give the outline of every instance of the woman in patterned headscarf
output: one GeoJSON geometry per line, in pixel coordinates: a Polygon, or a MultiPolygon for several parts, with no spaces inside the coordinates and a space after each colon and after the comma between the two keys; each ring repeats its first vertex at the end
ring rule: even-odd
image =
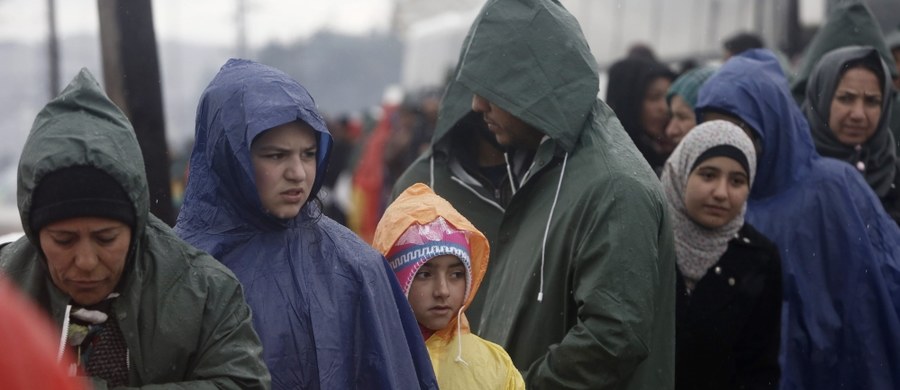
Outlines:
{"type": "Polygon", "coordinates": [[[739,127],[724,121],[713,121],[702,124],[689,132],[664,166],[662,180],[673,221],[678,270],[676,312],[676,389],[776,388],[780,373],[778,364],[781,300],[781,278],[780,259],[776,246],[744,221],[746,204],[756,167],[756,156],[753,143],[739,127]]]}

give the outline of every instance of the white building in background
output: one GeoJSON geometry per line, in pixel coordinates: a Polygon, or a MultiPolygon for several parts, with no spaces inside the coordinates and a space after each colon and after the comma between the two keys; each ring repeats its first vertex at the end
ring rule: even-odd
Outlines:
{"type": "MultiPolygon", "coordinates": [[[[661,60],[673,63],[686,59],[711,60],[720,58],[722,54],[722,41],[733,34],[744,31],[756,32],[771,48],[789,48],[792,41],[796,42],[802,32],[798,23],[808,26],[822,24],[828,4],[837,0],[561,0],[562,4],[577,18],[601,70],[623,57],[630,46],[639,43],[650,46],[661,60]]],[[[486,0],[397,0],[394,18],[394,30],[405,43],[404,66],[401,83],[405,90],[441,86],[456,65],[461,45],[471,23],[486,0]]],[[[899,0],[866,0],[873,12],[884,4],[899,0]]],[[[896,7],[896,17],[900,19],[900,7],[896,7]]]]}

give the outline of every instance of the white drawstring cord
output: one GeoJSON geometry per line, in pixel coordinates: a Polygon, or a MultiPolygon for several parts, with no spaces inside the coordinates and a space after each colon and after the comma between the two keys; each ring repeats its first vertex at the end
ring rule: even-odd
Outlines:
{"type": "Polygon", "coordinates": [[[57,363],[61,362],[63,357],[68,337],[68,331],[70,320],[71,308],[72,308],[71,304],[66,306],[65,315],[63,321],[61,338],[58,351],[57,358],[57,363]]]}
{"type": "Polygon", "coordinates": [[[558,199],[558,197],[565,172],[568,154],[567,152],[564,157],[564,158],[556,192],[551,207],[542,242],[541,255],[540,285],[539,293],[537,298],[538,302],[542,302],[543,296],[544,271],[545,257],[545,248],[549,230],[553,215],[558,199]]]}
{"type": "Polygon", "coordinates": [[[509,163],[508,154],[504,152],[504,159],[506,163],[506,166],[512,192],[513,195],[515,195],[516,191],[515,183],[513,175],[511,171],[511,168],[509,163]]]}
{"type": "Polygon", "coordinates": [[[464,308],[462,305],[459,310],[457,317],[457,333],[456,335],[458,347],[458,353],[454,361],[463,365],[468,366],[468,363],[463,359],[461,355],[462,351],[462,344],[461,340],[462,336],[461,331],[461,319],[464,308]]]}

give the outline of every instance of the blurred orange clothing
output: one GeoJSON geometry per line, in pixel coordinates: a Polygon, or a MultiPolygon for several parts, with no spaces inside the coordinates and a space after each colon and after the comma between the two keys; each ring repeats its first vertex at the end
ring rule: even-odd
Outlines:
{"type": "Polygon", "coordinates": [[[0,355],[0,388],[7,390],[51,389],[58,390],[79,390],[88,389],[83,377],[75,377],[67,375],[66,368],[72,366],[72,359],[67,355],[63,355],[61,360],[57,363],[59,332],[54,330],[48,319],[9,282],[0,274],[0,344],[5,352],[0,355]]]}

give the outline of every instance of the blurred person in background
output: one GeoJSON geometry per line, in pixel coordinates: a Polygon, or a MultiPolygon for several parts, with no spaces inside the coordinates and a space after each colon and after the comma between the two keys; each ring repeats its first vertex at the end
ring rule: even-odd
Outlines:
{"type": "Polygon", "coordinates": [[[888,114],[893,103],[890,71],[875,48],[861,46],[848,46],[831,51],[823,56],[809,78],[803,110],[809,123],[816,149],[822,155],[847,162],[863,176],[880,200],[885,209],[895,222],[900,223],[900,162],[896,155],[895,142],[889,128],[888,114]]]}
{"type": "Polygon", "coordinates": [[[677,147],[666,164],[661,178],[673,220],[678,271],[676,309],[676,389],[684,390],[753,389],[778,389],[780,371],[778,362],[782,292],[780,257],[776,246],[744,220],[747,199],[754,179],[756,157],[753,142],[738,126],[725,121],[710,121],[694,128],[677,147]]]}
{"type": "Polygon", "coordinates": [[[660,173],[665,161],[674,148],[675,143],[666,136],[666,127],[669,121],[669,111],[666,101],[666,94],[675,77],[674,73],[663,64],[640,57],[629,57],[613,63],[608,72],[608,84],[605,101],[615,112],[617,117],[636,146],[657,175],[660,173]]]}
{"type": "Polygon", "coordinates": [[[19,164],[18,205],[26,236],[0,250],[0,270],[21,288],[48,314],[61,331],[58,351],[74,353],[78,371],[90,377],[94,389],[154,385],[175,387],[210,387],[234,389],[267,389],[270,385],[269,374],[261,357],[262,347],[251,322],[251,314],[236,276],[212,257],[180,240],[165,223],[149,213],[150,198],[142,155],[134,131],[124,114],[105,96],[96,80],[84,68],[60,95],[46,105],[38,115],[24,147],[19,164]]]}
{"type": "Polygon", "coordinates": [[[723,46],[723,61],[726,61],[733,56],[740,54],[748,50],[761,48],[765,47],[761,38],[756,34],[748,32],[739,32],[725,39],[722,44],[723,46]]]}
{"type": "Polygon", "coordinates": [[[231,59],[222,67],[201,96],[197,111],[195,147],[190,160],[191,175],[175,230],[182,238],[216,257],[238,276],[253,312],[253,323],[263,343],[263,357],[271,372],[273,389],[313,388],[436,389],[435,377],[417,325],[405,297],[382,256],[344,227],[323,215],[317,197],[325,177],[333,140],[307,89],[281,71],[252,61],[231,59]]]}
{"type": "Polygon", "coordinates": [[[783,276],[782,336],[780,358],[783,390],[855,388],[864,389],[900,389],[900,355],[900,294],[900,229],[884,210],[875,194],[859,173],[847,163],[817,155],[807,121],[792,97],[776,57],[766,49],[755,49],[731,58],[700,89],[696,111],[701,121],[728,120],[742,128],[753,139],[757,153],[757,169],[747,205],[746,221],[777,245],[781,252],[783,276]]]}
{"type": "MultiPolygon", "coordinates": [[[[791,90],[797,104],[801,105],[806,99],[807,83],[814,69],[825,54],[835,49],[847,46],[869,46],[875,48],[888,66],[890,74],[889,78],[895,78],[899,75],[894,58],[886,43],[878,22],[865,3],[857,1],[847,1],[836,4],[828,15],[823,25],[818,31],[806,49],[796,75],[791,84],[791,90]]],[[[900,155],[900,104],[892,104],[890,111],[891,122],[889,127],[893,137],[895,147],[900,155]]]]}
{"type": "Polygon", "coordinates": [[[696,103],[698,91],[702,85],[716,70],[714,67],[707,66],[693,69],[679,76],[670,87],[666,95],[666,99],[671,114],[671,118],[666,128],[666,135],[676,146],[687,135],[689,131],[695,127],[697,123],[694,107],[696,103]]]}
{"type": "Polygon", "coordinates": [[[338,190],[339,181],[344,173],[348,171],[356,140],[354,132],[354,126],[351,122],[352,118],[344,114],[335,120],[327,121],[333,140],[333,144],[330,162],[324,176],[322,191],[324,195],[322,199],[324,214],[342,225],[347,226],[346,212],[342,207],[342,200],[337,197],[341,195],[338,190]]]}

